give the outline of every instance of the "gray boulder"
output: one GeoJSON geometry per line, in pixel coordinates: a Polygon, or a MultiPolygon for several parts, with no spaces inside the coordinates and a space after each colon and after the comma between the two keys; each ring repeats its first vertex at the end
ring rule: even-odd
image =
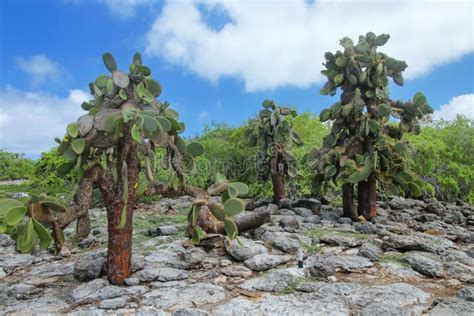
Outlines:
{"type": "Polygon", "coordinates": [[[472,286],[466,286],[460,290],[457,294],[457,297],[467,301],[474,302],[474,286],[470,285],[472,286]]]}
{"type": "Polygon", "coordinates": [[[348,247],[355,247],[361,245],[362,241],[358,240],[353,237],[341,236],[335,235],[331,235],[327,234],[329,235],[323,235],[319,237],[320,241],[326,244],[331,245],[341,246],[348,247]]]}
{"type": "Polygon", "coordinates": [[[372,261],[378,261],[382,253],[382,250],[378,246],[373,243],[369,242],[367,242],[362,244],[357,255],[360,256],[367,258],[372,261]]]}
{"type": "Polygon", "coordinates": [[[431,294],[427,293],[416,287],[405,283],[396,283],[394,284],[382,285],[367,287],[355,292],[350,299],[349,303],[352,307],[361,309],[361,314],[366,315],[377,315],[378,312],[384,312],[383,315],[411,315],[409,314],[421,315],[424,310],[431,305],[432,298],[431,294]]]}
{"type": "Polygon", "coordinates": [[[221,272],[225,275],[232,277],[248,277],[254,273],[248,268],[244,266],[240,265],[231,265],[225,267],[221,269],[221,272]]]}
{"type": "Polygon", "coordinates": [[[464,316],[472,316],[474,309],[474,303],[469,301],[462,300],[458,299],[452,298],[443,301],[434,307],[431,311],[430,316],[445,316],[449,315],[464,316]]]}
{"type": "Polygon", "coordinates": [[[260,254],[264,254],[268,252],[265,246],[252,240],[246,238],[241,236],[239,237],[239,241],[235,240],[230,241],[226,240],[224,243],[225,251],[234,258],[240,261],[244,261],[256,255],[260,254]]]}
{"type": "Polygon", "coordinates": [[[253,279],[247,280],[238,287],[249,290],[253,290],[273,292],[281,292],[297,279],[305,276],[303,269],[293,267],[286,269],[276,269],[267,274],[261,276],[253,279]]]}
{"type": "Polygon", "coordinates": [[[181,280],[189,278],[189,273],[184,270],[167,267],[156,268],[150,267],[139,271],[133,275],[134,278],[138,278],[141,282],[148,282],[156,280],[164,282],[181,280]]]}
{"type": "Polygon", "coordinates": [[[414,251],[411,251],[404,254],[403,259],[407,261],[411,265],[413,269],[427,276],[432,277],[441,277],[443,273],[443,264],[440,258],[436,255],[431,253],[414,251]]]}
{"type": "Polygon", "coordinates": [[[100,302],[99,307],[103,309],[116,309],[121,308],[125,306],[128,300],[128,297],[124,296],[125,297],[119,297],[111,299],[107,299],[100,302]]]}
{"type": "Polygon", "coordinates": [[[167,309],[171,308],[176,309],[190,307],[195,308],[193,307],[205,306],[209,304],[215,304],[225,299],[226,297],[224,289],[219,286],[207,283],[197,283],[191,284],[171,282],[162,283],[164,286],[151,291],[143,295],[142,304],[146,306],[152,306],[161,309],[167,309]]]}
{"type": "Polygon", "coordinates": [[[311,258],[307,260],[307,265],[310,266],[310,271],[312,275],[325,277],[333,274],[338,271],[345,272],[360,272],[365,270],[373,266],[372,262],[365,257],[349,255],[342,255],[326,254],[324,255],[319,255],[311,258]]]}
{"type": "Polygon", "coordinates": [[[297,220],[293,217],[284,217],[282,218],[281,218],[279,223],[280,227],[287,228],[299,229],[299,224],[297,220]]]}
{"type": "Polygon", "coordinates": [[[218,306],[214,314],[223,316],[246,315],[290,315],[294,316],[315,315],[350,315],[349,309],[345,303],[339,300],[321,299],[315,299],[313,294],[301,293],[297,295],[264,295],[262,299],[257,301],[241,297],[235,298],[224,304],[218,306]]]}
{"type": "Polygon", "coordinates": [[[82,280],[92,280],[98,278],[101,274],[103,270],[104,266],[106,262],[106,251],[102,250],[97,252],[87,253],[83,255],[75,260],[74,269],[74,275],[77,279],[82,280]]]}
{"type": "Polygon", "coordinates": [[[252,270],[257,271],[265,271],[275,267],[281,264],[288,262],[292,259],[292,256],[284,255],[276,255],[264,254],[260,254],[248,259],[244,262],[245,266],[246,266],[252,270]]]}
{"type": "Polygon", "coordinates": [[[177,230],[176,226],[170,225],[166,225],[168,226],[161,226],[157,228],[157,231],[158,235],[176,235],[178,232],[178,228],[177,230]]]}
{"type": "Polygon", "coordinates": [[[411,251],[423,251],[435,253],[440,253],[452,247],[454,243],[448,239],[440,236],[432,236],[427,234],[421,233],[416,233],[412,235],[405,235],[389,234],[386,239],[384,245],[385,248],[393,248],[398,250],[402,252],[411,251]]]}

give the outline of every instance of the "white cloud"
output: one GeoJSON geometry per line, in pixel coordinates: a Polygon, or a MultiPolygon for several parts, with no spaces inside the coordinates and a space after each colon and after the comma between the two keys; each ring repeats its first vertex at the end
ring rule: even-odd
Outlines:
{"type": "Polygon", "coordinates": [[[391,34],[391,39],[382,50],[394,57],[407,61],[409,67],[405,73],[408,80],[427,73],[437,66],[457,59],[464,55],[474,51],[474,33],[472,25],[473,2],[469,1],[343,1],[322,0],[311,3],[305,0],[283,1],[239,1],[220,0],[210,2],[168,1],[147,34],[146,51],[149,55],[162,56],[171,63],[181,65],[202,77],[214,82],[223,77],[233,77],[244,80],[247,91],[272,89],[282,86],[306,87],[323,81],[320,72],[324,51],[339,49],[338,40],[348,35],[357,41],[358,35],[370,32],[391,34]],[[219,29],[206,24],[202,8],[207,14],[211,11],[227,14],[231,21],[219,29]]]}
{"type": "Polygon", "coordinates": [[[128,18],[134,16],[136,12],[139,7],[148,6],[155,2],[155,0],[102,0],[105,4],[110,12],[118,17],[124,18],[128,18]]]}
{"type": "Polygon", "coordinates": [[[205,111],[198,113],[197,120],[200,122],[204,122],[209,116],[209,112],[205,111]]]}
{"type": "Polygon", "coordinates": [[[49,81],[57,82],[61,79],[68,76],[67,72],[61,65],[44,55],[34,55],[28,58],[16,57],[15,62],[17,68],[29,75],[32,85],[37,86],[41,85],[49,81]]]}
{"type": "Polygon", "coordinates": [[[454,120],[458,114],[463,115],[470,119],[474,119],[474,94],[472,93],[468,94],[461,95],[454,97],[446,104],[440,106],[439,110],[434,111],[433,118],[435,119],[454,120]]]}
{"type": "Polygon", "coordinates": [[[20,152],[35,156],[44,151],[48,151],[51,147],[55,146],[54,137],[63,138],[67,124],[76,120],[78,116],[85,114],[80,105],[82,102],[87,100],[91,97],[87,93],[81,90],[71,90],[66,98],[62,98],[44,93],[37,93],[20,91],[11,86],[7,86],[0,89],[0,149],[3,149],[14,152],[20,152]]]}

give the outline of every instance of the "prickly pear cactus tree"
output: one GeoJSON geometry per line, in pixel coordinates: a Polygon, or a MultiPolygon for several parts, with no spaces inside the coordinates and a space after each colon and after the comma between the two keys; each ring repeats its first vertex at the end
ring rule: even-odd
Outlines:
{"type": "Polygon", "coordinates": [[[159,148],[166,148],[166,154],[163,166],[171,167],[177,172],[172,185],[179,187],[184,185],[185,174],[195,168],[194,157],[202,153],[202,146],[195,144],[186,145],[185,141],[179,136],[184,130],[184,124],[179,121],[178,113],[169,107],[168,103],[162,103],[156,99],[161,93],[161,85],[151,77],[151,70],[143,64],[141,56],[136,53],[127,73],[118,69],[114,57],[109,53],[105,53],[102,58],[109,73],[98,76],[89,86],[93,99],[82,104],[82,108],[89,113],[78,118],[76,122],[68,125],[66,134],[62,140],[58,139],[60,151],[69,162],[61,166],[59,172],[66,173],[74,169],[81,177],[79,189],[74,198],[74,202],[63,217],[58,218],[59,226],[63,227],[78,217],[78,231],[79,235],[87,235],[90,229],[88,216],[93,188],[99,187],[107,210],[108,228],[108,253],[106,271],[111,283],[120,284],[129,276],[132,242],[132,221],[133,211],[137,197],[145,192],[153,177],[154,149],[159,148]]]}
{"type": "Polygon", "coordinates": [[[261,179],[266,180],[271,176],[273,187],[274,197],[274,201],[278,203],[287,197],[285,186],[285,178],[288,180],[298,175],[296,160],[290,150],[292,145],[302,145],[302,141],[299,135],[292,127],[292,118],[296,117],[296,111],[287,107],[277,106],[273,100],[266,100],[262,104],[263,108],[259,113],[256,119],[250,121],[246,135],[249,139],[252,146],[258,146],[259,150],[255,158],[257,172],[261,179]]]}
{"type": "Polygon", "coordinates": [[[198,244],[206,235],[206,233],[213,233],[224,234],[231,240],[236,239],[240,231],[234,218],[245,210],[245,202],[239,198],[248,194],[249,189],[246,184],[239,182],[229,182],[224,175],[217,173],[215,183],[209,187],[207,191],[196,196],[193,202],[188,218],[188,232],[193,243],[198,244]],[[221,194],[221,200],[219,203],[210,197],[221,194]]]}
{"type": "Polygon", "coordinates": [[[310,153],[310,164],[316,171],[315,181],[316,191],[324,191],[337,183],[342,184],[345,215],[356,219],[361,215],[368,219],[376,216],[376,185],[390,194],[396,194],[407,191],[415,196],[420,194],[416,176],[407,169],[406,149],[407,143],[401,139],[404,133],[420,133],[420,121],[427,119],[432,110],[423,94],[419,92],[414,95],[413,99],[406,102],[390,100],[388,84],[390,77],[397,85],[402,86],[404,82],[402,73],[407,68],[407,64],[378,51],[378,47],[383,46],[390,38],[388,34],[376,35],[370,31],[364,36],[360,36],[357,45],[348,37],[341,39],[340,43],[345,50],[334,53],[326,52],[323,75],[327,77],[327,82],[321,90],[321,94],[334,96],[339,88],[341,92],[340,100],[320,113],[320,121],[332,121],[331,133],[324,138],[324,149],[310,153]],[[358,189],[358,210],[356,211],[353,204],[354,184],[358,189]]]}
{"type": "Polygon", "coordinates": [[[56,232],[56,235],[63,239],[61,230],[56,226],[54,226],[54,219],[57,214],[65,212],[66,208],[62,205],[43,195],[39,196],[33,196],[28,202],[24,203],[15,199],[4,199],[0,200],[0,234],[7,234],[16,241],[16,250],[22,253],[30,253],[38,243],[41,249],[47,249],[53,240],[52,232],[56,232]]]}

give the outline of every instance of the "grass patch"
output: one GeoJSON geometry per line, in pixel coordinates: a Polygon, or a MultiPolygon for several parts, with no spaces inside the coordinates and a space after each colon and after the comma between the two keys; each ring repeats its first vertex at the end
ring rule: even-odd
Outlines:
{"type": "Polygon", "coordinates": [[[307,282],[315,282],[319,280],[319,279],[310,276],[308,277],[300,277],[296,278],[289,283],[281,292],[283,294],[287,295],[294,294],[296,291],[296,287],[300,284],[307,282]]]}
{"type": "MultiPolygon", "coordinates": [[[[150,230],[155,230],[158,226],[173,225],[181,225],[187,223],[187,215],[179,214],[161,215],[163,214],[144,213],[146,214],[135,214],[133,221],[134,231],[134,235],[133,242],[137,244],[143,243],[155,237],[153,236],[148,236],[147,232],[150,230]]],[[[175,237],[184,237],[185,232],[180,229],[178,233],[175,237]]]]}
{"type": "Polygon", "coordinates": [[[314,245],[302,242],[301,241],[301,245],[305,252],[310,255],[316,254],[321,252],[321,246],[319,245],[314,245]]]}
{"type": "Polygon", "coordinates": [[[155,202],[159,202],[162,198],[163,197],[159,194],[156,195],[148,196],[143,195],[139,197],[137,202],[148,204],[151,204],[155,202]]]}
{"type": "Polygon", "coordinates": [[[379,263],[391,263],[396,264],[403,267],[407,268],[411,268],[410,264],[403,259],[403,254],[385,254],[381,256],[379,260],[379,263]]]}
{"type": "Polygon", "coordinates": [[[310,237],[317,237],[319,238],[324,235],[329,235],[345,237],[350,237],[354,238],[358,240],[368,240],[373,238],[377,235],[373,234],[365,234],[358,232],[354,232],[342,231],[334,229],[313,229],[315,230],[311,230],[305,231],[302,233],[310,237]]]}
{"type": "MultiPolygon", "coordinates": [[[[5,198],[9,198],[12,193],[22,192],[27,193],[31,196],[32,195],[36,195],[45,194],[51,197],[56,199],[63,204],[68,205],[72,199],[73,194],[75,193],[76,187],[75,185],[63,186],[44,186],[34,185],[27,183],[22,184],[0,185],[0,199],[5,198]]],[[[20,201],[26,202],[29,198],[21,198],[20,201]]]]}

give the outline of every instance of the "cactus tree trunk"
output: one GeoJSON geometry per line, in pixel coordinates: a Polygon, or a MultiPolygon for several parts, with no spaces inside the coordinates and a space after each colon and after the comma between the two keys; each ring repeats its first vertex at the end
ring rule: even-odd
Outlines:
{"type": "Polygon", "coordinates": [[[132,223],[134,206],[136,201],[136,185],[138,181],[139,168],[138,149],[137,145],[130,135],[130,126],[128,126],[126,132],[118,149],[117,168],[117,184],[112,196],[105,196],[104,199],[107,209],[108,227],[108,248],[106,269],[109,280],[112,284],[123,284],[124,280],[129,276],[130,272],[132,244],[132,231],[133,227],[132,223]],[[122,212],[124,209],[126,213],[125,218],[125,225],[121,227],[122,212]],[[126,190],[128,194],[128,199],[123,198],[126,190]]]}
{"type": "Polygon", "coordinates": [[[278,158],[274,157],[271,161],[272,170],[271,171],[271,175],[273,188],[274,202],[275,203],[279,205],[279,203],[282,199],[286,199],[287,197],[285,187],[285,183],[284,176],[283,174],[279,172],[278,168],[279,162],[278,158]]]}
{"type": "MultiPolygon", "coordinates": [[[[369,220],[377,215],[376,202],[376,190],[377,184],[376,175],[373,171],[366,181],[358,182],[358,214],[368,220],[369,220]]],[[[375,140],[371,138],[366,138],[363,145],[364,151],[372,157],[374,157],[375,148],[374,144],[375,140]]],[[[373,110],[373,106],[370,101],[367,109],[371,117],[374,117],[373,110]]]]}
{"type": "Polygon", "coordinates": [[[376,177],[372,174],[367,181],[361,182],[358,183],[358,214],[368,220],[376,216],[377,215],[376,200],[376,177]]]}
{"type": "MultiPolygon", "coordinates": [[[[124,280],[129,277],[131,261],[132,239],[131,216],[128,215],[133,213],[131,212],[127,212],[127,217],[130,217],[130,224],[127,223],[124,228],[118,228],[115,222],[116,220],[109,221],[108,228],[108,243],[107,266],[107,275],[111,284],[123,284],[124,280]]],[[[114,213],[119,213],[122,211],[117,207],[114,213]]],[[[118,215],[120,221],[120,214],[119,216],[118,215]]]]}
{"type": "Polygon", "coordinates": [[[358,214],[356,209],[354,205],[354,191],[353,184],[349,183],[345,183],[342,187],[343,210],[345,218],[346,217],[348,217],[355,221],[358,219],[358,214]]]}

